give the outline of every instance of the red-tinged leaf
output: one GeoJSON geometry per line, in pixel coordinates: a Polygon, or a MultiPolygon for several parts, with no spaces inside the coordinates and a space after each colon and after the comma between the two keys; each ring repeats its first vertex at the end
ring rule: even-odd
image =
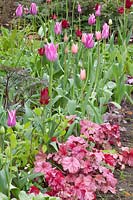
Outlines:
{"type": "Polygon", "coordinates": [[[62,163],[63,169],[66,170],[67,170],[71,173],[77,173],[80,168],[80,162],[74,157],[65,157],[64,159],[63,157],[62,163]]]}

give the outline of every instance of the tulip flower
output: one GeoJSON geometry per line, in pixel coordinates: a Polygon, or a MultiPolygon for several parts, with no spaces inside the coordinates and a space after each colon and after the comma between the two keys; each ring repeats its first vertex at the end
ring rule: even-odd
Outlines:
{"type": "Polygon", "coordinates": [[[54,27],[54,31],[56,35],[60,35],[62,32],[62,23],[60,22],[56,22],[54,27]]]}
{"type": "Polygon", "coordinates": [[[100,16],[101,14],[101,5],[100,4],[96,4],[95,9],[95,14],[96,16],[100,16]]]}
{"type": "Polygon", "coordinates": [[[24,13],[25,15],[29,14],[29,9],[26,7],[24,7],[24,13]]]}
{"type": "Polygon", "coordinates": [[[78,2],[78,13],[80,14],[82,11],[81,6],[78,2]]]}
{"type": "Polygon", "coordinates": [[[102,35],[100,31],[96,31],[95,35],[98,42],[100,39],[101,41],[102,35]]]}
{"type": "Polygon", "coordinates": [[[94,43],[93,34],[91,33],[89,34],[87,34],[86,38],[85,47],[88,48],[93,48],[94,47],[94,43]]]}
{"type": "Polygon", "coordinates": [[[20,3],[16,9],[16,16],[18,17],[22,17],[23,13],[23,7],[20,3]]]}
{"type": "Polygon", "coordinates": [[[67,32],[66,34],[65,32],[64,38],[64,42],[67,42],[68,40],[67,32]]]}
{"type": "Polygon", "coordinates": [[[86,39],[87,35],[86,33],[83,33],[81,39],[82,43],[85,44],[86,43],[86,39]]]}
{"type": "Polygon", "coordinates": [[[90,17],[88,19],[88,24],[90,25],[94,25],[96,23],[96,19],[94,14],[90,15],[90,17]]]}
{"type": "Polygon", "coordinates": [[[72,44],[71,51],[74,55],[75,54],[78,52],[78,44],[72,44]]]}
{"type": "Polygon", "coordinates": [[[79,29],[75,31],[76,35],[76,36],[81,38],[82,36],[82,31],[79,29]]]}
{"type": "Polygon", "coordinates": [[[113,22],[112,23],[112,19],[109,19],[108,25],[109,24],[111,26],[113,22]]]}
{"type": "Polygon", "coordinates": [[[64,19],[63,21],[62,19],[62,28],[66,29],[70,27],[70,25],[68,21],[64,19]]]}
{"type": "Polygon", "coordinates": [[[124,12],[124,7],[120,7],[119,6],[118,11],[119,14],[123,14],[124,12]]]}
{"type": "Polygon", "coordinates": [[[56,61],[58,57],[57,48],[57,44],[56,46],[52,43],[45,45],[45,54],[48,60],[51,61],[56,61]]]}
{"type": "Polygon", "coordinates": [[[31,3],[30,10],[30,14],[35,15],[37,14],[37,8],[36,3],[31,3]]]}
{"type": "Polygon", "coordinates": [[[80,72],[80,78],[81,80],[85,80],[86,78],[86,70],[85,69],[81,69],[80,72]]]}
{"type": "Polygon", "coordinates": [[[68,54],[69,50],[67,46],[66,46],[65,50],[65,54],[68,54]]]}
{"type": "Polygon", "coordinates": [[[40,104],[45,105],[47,105],[48,104],[50,99],[48,87],[47,87],[42,90],[41,91],[40,100],[40,104]]]}
{"type": "Polygon", "coordinates": [[[107,39],[109,36],[109,25],[106,23],[104,23],[102,31],[102,39],[107,39]]]}
{"type": "Polygon", "coordinates": [[[14,127],[16,124],[16,110],[10,110],[12,111],[8,111],[8,116],[7,125],[11,127],[14,127]]]}
{"type": "Polygon", "coordinates": [[[125,8],[126,7],[128,9],[132,6],[133,2],[129,1],[131,0],[126,0],[125,8]]]}
{"type": "Polygon", "coordinates": [[[47,4],[51,3],[51,0],[46,0],[46,3],[49,3],[47,4]]]}
{"type": "Polygon", "coordinates": [[[54,20],[56,20],[57,19],[57,15],[55,13],[50,17],[54,20]]]}
{"type": "Polygon", "coordinates": [[[38,49],[38,53],[41,57],[42,56],[45,54],[45,49],[46,48],[42,47],[38,49]]]}

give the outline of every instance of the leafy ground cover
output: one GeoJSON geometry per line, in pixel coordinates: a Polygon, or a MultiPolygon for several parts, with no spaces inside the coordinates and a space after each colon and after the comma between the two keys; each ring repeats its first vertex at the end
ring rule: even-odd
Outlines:
{"type": "Polygon", "coordinates": [[[38,8],[36,3],[27,1],[24,5],[18,3],[15,13],[15,18],[9,30],[1,25],[0,46],[0,164],[0,194],[0,198],[4,200],[47,199],[93,200],[98,199],[132,199],[132,190],[131,167],[133,166],[132,129],[132,116],[133,68],[132,61],[133,57],[132,34],[132,26],[131,22],[132,14],[132,2],[128,0],[123,2],[119,1],[111,7],[117,14],[115,15],[117,20],[111,19],[105,19],[108,4],[104,2],[95,2],[91,5],[92,9],[86,15],[85,2],[77,2],[73,1],[71,5],[69,1],[61,2],[66,11],[64,12],[58,8],[59,2],[55,1],[38,2],[38,8]],[[113,25],[114,21],[117,26],[113,25]]]}

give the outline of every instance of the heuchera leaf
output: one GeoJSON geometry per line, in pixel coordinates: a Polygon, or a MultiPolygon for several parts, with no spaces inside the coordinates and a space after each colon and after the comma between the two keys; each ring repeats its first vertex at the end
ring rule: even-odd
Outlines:
{"type": "Polygon", "coordinates": [[[65,159],[64,157],[62,161],[63,169],[66,170],[67,170],[71,173],[76,173],[80,168],[80,164],[78,160],[74,157],[65,157],[65,159]]]}

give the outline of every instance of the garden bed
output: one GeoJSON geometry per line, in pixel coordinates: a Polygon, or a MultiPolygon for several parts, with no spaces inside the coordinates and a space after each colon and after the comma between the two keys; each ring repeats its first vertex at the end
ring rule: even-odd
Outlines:
{"type": "MultiPolygon", "coordinates": [[[[13,1],[9,2],[8,6],[11,6],[11,12],[1,20],[0,37],[0,184],[0,197],[3,200],[23,200],[27,199],[32,200],[55,200],[59,199],[64,200],[124,200],[133,198],[133,182],[132,178],[133,156],[133,62],[133,48],[132,44],[133,27],[131,22],[133,10],[133,3],[128,0],[111,3],[105,4],[105,0],[99,3],[95,1],[88,7],[88,1],[81,1],[76,4],[76,1],[52,1],[48,0],[45,2],[39,1],[37,6],[35,2],[27,1],[25,5],[23,0],[20,5],[13,1]],[[13,13],[16,14],[10,22],[13,13]]],[[[0,6],[2,14],[5,14],[7,8],[2,3],[0,6]]]]}

